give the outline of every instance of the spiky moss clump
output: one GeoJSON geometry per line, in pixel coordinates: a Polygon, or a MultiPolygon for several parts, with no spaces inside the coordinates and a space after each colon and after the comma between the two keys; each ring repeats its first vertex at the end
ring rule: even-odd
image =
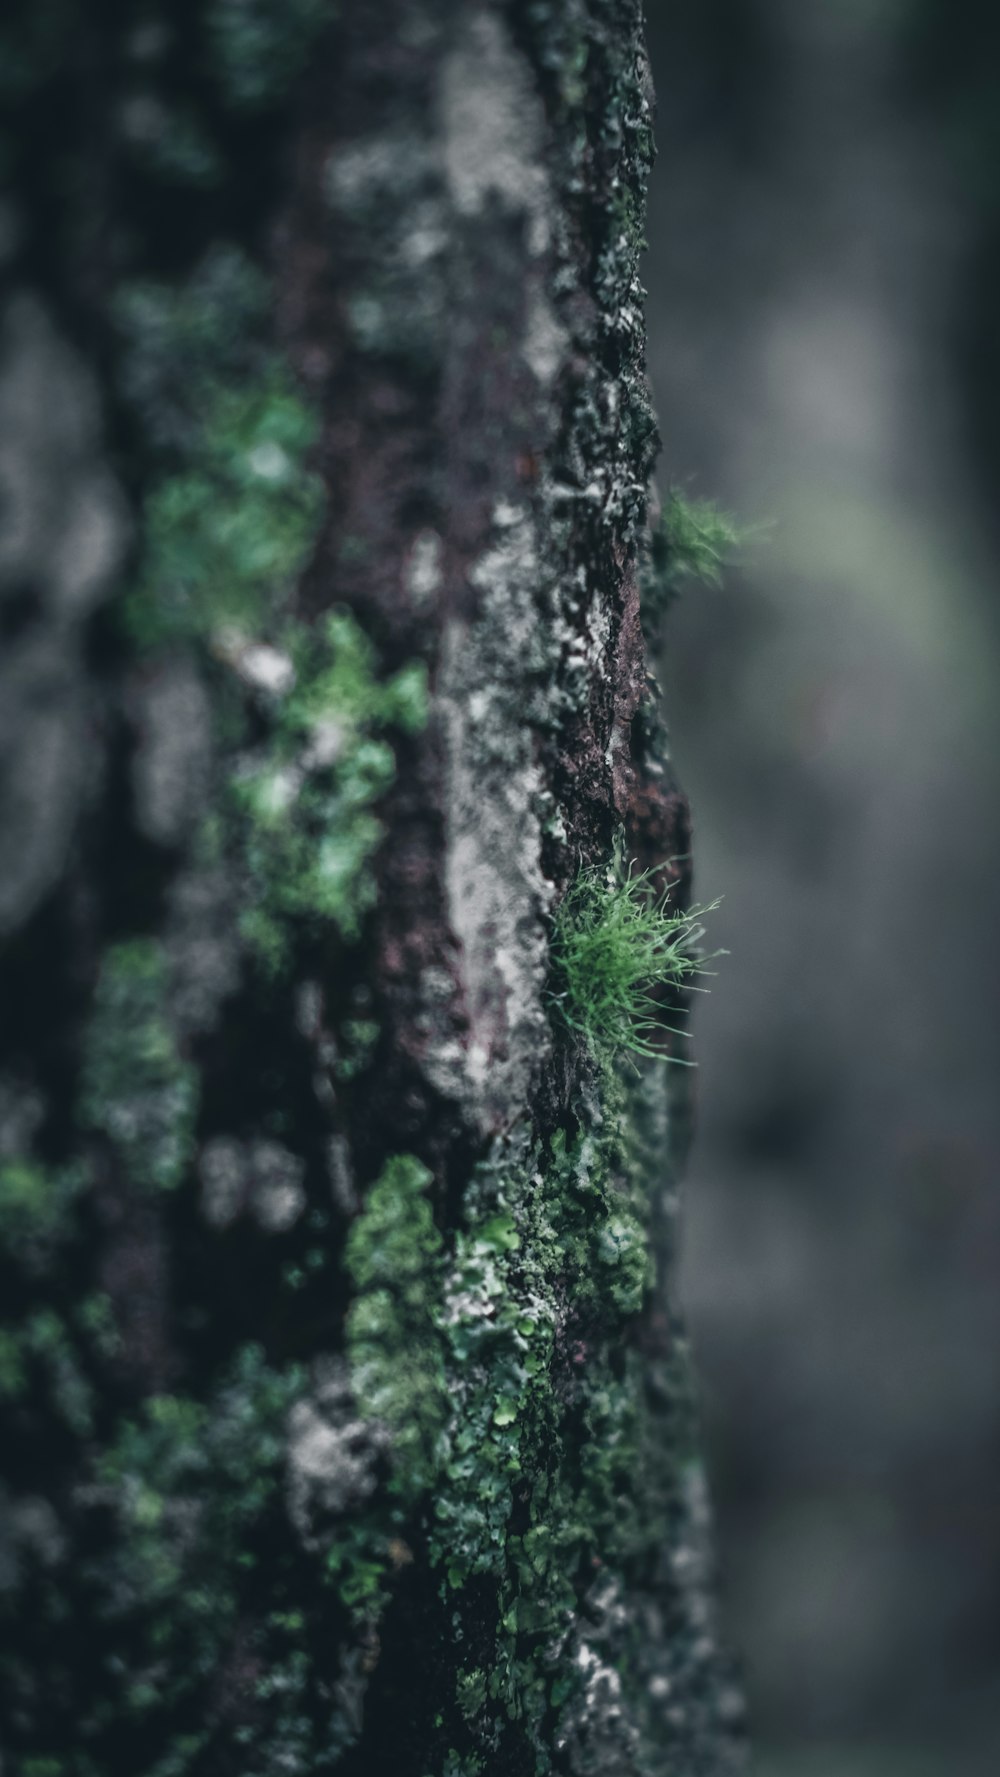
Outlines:
{"type": "Polygon", "coordinates": [[[663,1018],[662,991],[687,988],[706,967],[696,948],[704,934],[703,917],[718,904],[681,911],[669,907],[670,889],[656,891],[653,870],[635,874],[618,854],[610,866],[596,866],[582,871],[570,886],[554,916],[551,997],[567,1027],[585,1039],[595,1056],[611,1056],[623,1051],[644,1057],[665,1058],[664,1035],[680,1033],[663,1018]]]}
{"type": "Polygon", "coordinates": [[[652,635],[688,582],[696,582],[715,587],[721,586],[723,572],[754,533],[712,500],[691,498],[675,487],[670,489],[657,523],[653,526],[643,580],[643,614],[646,625],[652,635]]]}
{"type": "Polygon", "coordinates": [[[668,571],[676,583],[689,577],[716,586],[720,585],[723,570],[748,535],[746,528],[714,501],[689,498],[674,487],[668,496],[661,520],[660,533],[667,552],[668,571]]]}

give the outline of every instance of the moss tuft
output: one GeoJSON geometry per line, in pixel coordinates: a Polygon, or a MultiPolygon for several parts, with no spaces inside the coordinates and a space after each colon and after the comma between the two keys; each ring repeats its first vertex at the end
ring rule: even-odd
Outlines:
{"type": "Polygon", "coordinates": [[[665,1020],[662,991],[689,987],[706,966],[696,947],[704,933],[702,918],[718,904],[681,911],[669,907],[670,888],[659,892],[653,887],[654,871],[634,874],[618,852],[610,867],[595,866],[580,872],[555,913],[552,949],[553,983],[549,995],[568,1028],[584,1038],[596,1057],[625,1053],[670,1060],[662,1040],[667,1033],[681,1034],[665,1020]]]}
{"type": "Polygon", "coordinates": [[[689,581],[719,587],[723,572],[746,542],[759,533],[756,527],[746,527],[714,501],[690,498],[676,488],[670,490],[657,525],[653,527],[643,583],[643,616],[656,626],[689,581]]]}

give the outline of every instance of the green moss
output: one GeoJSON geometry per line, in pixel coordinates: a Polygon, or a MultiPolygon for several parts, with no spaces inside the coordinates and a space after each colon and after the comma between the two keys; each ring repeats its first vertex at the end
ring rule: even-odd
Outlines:
{"type": "Polygon", "coordinates": [[[27,1158],[15,1157],[0,1163],[0,1247],[31,1271],[42,1270],[51,1259],[53,1247],[70,1233],[73,1223],[73,1208],[85,1183],[85,1175],[81,1167],[44,1168],[27,1158]]]}
{"type": "Polygon", "coordinates": [[[290,597],[315,542],[323,501],[322,485],[308,465],[317,437],[317,424],[266,343],[267,285],[253,266],[232,248],[219,248],[205,258],[184,287],[134,284],[119,299],[117,318],[126,349],[124,385],[152,435],[160,468],[145,501],[143,546],[138,579],[123,608],[133,642],[142,652],[184,644],[198,651],[216,689],[217,743],[232,760],[226,784],[204,816],[237,868],[241,902],[237,917],[243,939],[269,975],[285,969],[300,930],[319,933],[326,924],[353,940],[376,893],[371,861],[383,833],[375,807],[395,776],[392,734],[417,732],[427,715],[426,668],[416,661],[384,679],[369,639],[347,611],[334,610],[313,628],[290,615],[290,597]],[[265,644],[278,678],[261,682],[247,663],[265,644]],[[251,703],[259,744],[243,755],[251,703]]]}
{"type": "Polygon", "coordinates": [[[344,1020],[339,1029],[339,1042],[337,1059],[332,1066],[337,1080],[349,1081],[367,1069],[371,1062],[380,1032],[379,1024],[373,1019],[357,1018],[344,1020]]]}
{"type": "Polygon", "coordinates": [[[712,500],[691,499],[676,488],[672,488],[667,497],[658,523],[652,531],[649,556],[643,582],[643,611],[648,623],[658,623],[687,583],[694,581],[719,587],[725,568],[753,533],[712,500]]]}
{"type": "Polygon", "coordinates": [[[466,1716],[495,1712],[538,1725],[548,1706],[551,1679],[522,1657],[522,1638],[558,1635],[574,1620],[581,1565],[611,1540],[634,1455],[637,1374],[613,1375],[613,1355],[624,1319],[640,1310],[651,1275],[639,1187],[625,1176],[611,1088],[602,1138],[556,1136],[543,1161],[503,1154],[481,1168],[469,1191],[466,1220],[447,1259],[430,1212],[428,1171],[407,1155],[388,1162],[348,1240],[347,1265],[357,1292],[346,1327],[354,1388],[363,1411],[392,1430],[392,1478],[387,1499],[337,1542],[327,1561],[343,1597],[361,1613],[379,1613],[391,1580],[390,1540],[404,1512],[429,1502],[428,1550],[457,1605],[471,1580],[491,1576],[496,1588],[499,1629],[494,1662],[465,1681],[458,1702],[466,1716]],[[568,1306],[592,1331],[566,1358],[568,1306]],[[578,1469],[574,1449],[581,1413],[593,1438],[578,1469]],[[518,1501],[528,1523],[513,1530],[518,1501]]]}
{"type": "Polygon", "coordinates": [[[626,865],[619,845],[611,864],[581,871],[555,913],[552,944],[553,983],[549,996],[567,1026],[586,1040],[596,1057],[611,1056],[621,1051],[652,1058],[669,1059],[662,1039],[675,1028],[665,1021],[662,992],[688,986],[706,967],[696,948],[703,934],[702,919],[713,907],[676,911],[668,905],[670,890],[655,891],[652,870],[637,875],[626,865]]]}
{"type": "Polygon", "coordinates": [[[78,1341],[67,1318],[51,1307],[41,1307],[28,1315],[14,1334],[20,1363],[50,1402],[56,1418],[80,1438],[89,1438],[94,1431],[94,1400],[92,1388],[81,1367],[78,1341]]]}
{"type": "Polygon", "coordinates": [[[21,1341],[13,1331],[5,1328],[0,1330],[0,1399],[15,1400],[23,1394],[26,1386],[26,1374],[21,1341]]]}
{"type": "Polygon", "coordinates": [[[460,1672],[456,1682],[456,1698],[460,1711],[467,1721],[473,1721],[482,1714],[487,1698],[487,1674],[481,1667],[472,1670],[460,1672]]]}
{"type": "Polygon", "coordinates": [[[482,1777],[487,1768],[482,1758],[475,1754],[461,1755],[452,1748],[446,1757],[441,1772],[441,1777],[482,1777]]]}
{"type": "MultiPolygon", "coordinates": [[[[165,1712],[183,1742],[188,1702],[201,1714],[200,1694],[218,1672],[239,1622],[243,1592],[259,1561],[269,1564],[270,1594],[277,1606],[286,1584],[281,1547],[260,1540],[282,1483],[285,1457],[285,1425],[290,1404],[302,1395],[306,1378],[295,1365],[279,1371],[267,1365],[258,1347],[247,1345],[206,1401],[166,1394],[149,1399],[139,1415],[123,1424],[97,1463],[103,1494],[114,1502],[118,1533],[89,1578],[97,1593],[101,1618],[118,1640],[116,1695],[95,1699],[86,1714],[90,1735],[126,1716],[156,1722],[165,1712]]],[[[301,1642],[302,1623],[292,1629],[286,1618],[259,1628],[255,1640],[263,1671],[273,1676],[286,1668],[289,1642],[301,1642]]],[[[252,1738],[265,1742],[282,1732],[281,1713],[262,1692],[252,1738]]],[[[205,1736],[192,1733],[187,1751],[192,1757],[205,1736]]]]}
{"type": "Polygon", "coordinates": [[[313,42],[337,15],[337,0],[209,0],[205,15],[210,64],[226,99],[235,109],[261,110],[277,102],[304,65],[313,42]]]}
{"type": "Polygon", "coordinates": [[[143,559],[138,586],[125,603],[125,616],[133,636],[144,647],[188,638],[209,637],[228,627],[253,638],[289,594],[312,548],[322,506],[322,488],[305,461],[316,439],[316,423],[283,372],[273,365],[264,379],[245,389],[213,385],[205,389],[200,432],[181,468],[154,487],[145,502],[143,559]]]}
{"type": "Polygon", "coordinates": [[[444,1377],[434,1312],[439,1288],[442,1244],[427,1196],[432,1175],[416,1160],[406,1155],[390,1158],[366,1199],[363,1213],[352,1226],[344,1260],[357,1292],[347,1319],[347,1343],[355,1392],[364,1413],[388,1426],[393,1435],[393,1489],[401,1499],[411,1501],[426,1487],[434,1471],[437,1438],[445,1415],[444,1377]]]}
{"type": "Polygon", "coordinates": [[[250,887],[250,900],[242,919],[242,932],[270,969],[284,961],[291,928],[297,922],[332,922],[344,937],[356,937],[364,911],[374,902],[375,884],[369,865],[383,832],[374,807],[395,777],[395,759],[385,731],[415,732],[427,717],[426,671],[421,663],[412,663],[387,680],[378,678],[373,648],[356,622],[345,612],[333,612],[315,633],[294,636],[290,645],[296,686],[278,710],[269,743],[233,780],[233,793],[238,812],[238,836],[250,887]]]}
{"type": "Polygon", "coordinates": [[[289,599],[315,542],[323,501],[322,485],[307,465],[317,437],[316,422],[263,342],[266,285],[254,267],[232,249],[217,249],[179,291],[152,284],[134,285],[120,297],[117,321],[128,346],[125,381],[132,400],[150,422],[164,467],[145,500],[143,548],[138,582],[124,605],[132,641],[143,651],[181,643],[197,648],[215,679],[226,664],[215,705],[228,718],[217,739],[231,755],[242,740],[241,711],[253,696],[264,742],[238,760],[213,818],[240,864],[243,903],[238,916],[243,938],[271,975],[286,966],[297,928],[332,923],[344,937],[354,938],[375,891],[369,864],[382,832],[374,807],[395,776],[389,732],[414,733],[427,719],[426,669],[418,661],[382,680],[372,645],[349,613],[334,610],[314,629],[289,617],[289,599]],[[249,649],[264,642],[285,669],[273,689],[260,689],[241,665],[249,649]]]}
{"type": "MultiPolygon", "coordinates": [[[[641,1492],[632,1511],[644,1424],[643,1367],[618,1359],[625,1321],[641,1309],[651,1278],[645,1204],[640,1181],[629,1174],[620,1134],[621,1094],[609,1075],[595,1129],[571,1141],[561,1131],[542,1155],[511,1150],[480,1168],[467,1194],[467,1218],[446,1270],[437,1320],[443,1342],[449,1419],[439,1446],[429,1547],[460,1616],[464,1589],[473,1578],[493,1577],[497,1599],[497,1642],[482,1685],[473,1672],[457,1700],[487,1744],[499,1720],[521,1721],[544,1765],[542,1721],[555,1701],[561,1668],[539,1660],[535,1650],[567,1634],[596,1566],[646,1553],[662,1525],[646,1523],[641,1492]]],[[[573,1692],[572,1674],[562,1673],[564,1697],[573,1692]]]]}
{"type": "Polygon", "coordinates": [[[269,293],[267,279],[248,257],[229,243],[219,243],[208,251],[180,286],[147,279],[124,283],[115,295],[113,312],[119,344],[118,380],[121,391],[140,420],[146,444],[157,453],[189,447],[201,431],[215,386],[254,382],[265,371],[268,355],[266,346],[269,293]]]}
{"type": "Polygon", "coordinates": [[[193,106],[182,100],[164,103],[155,125],[148,133],[143,132],[129,144],[133,160],[142,171],[154,181],[211,190],[223,185],[227,170],[225,159],[205,122],[193,106]]]}
{"type": "Polygon", "coordinates": [[[152,940],[136,939],[113,946],[103,959],[85,1042],[79,1113],[83,1126],[104,1133],[119,1157],[129,1183],[140,1190],[171,1189],[180,1184],[190,1157],[197,1100],[197,1070],[180,1055],[167,1009],[168,967],[162,947],[152,940]]]}

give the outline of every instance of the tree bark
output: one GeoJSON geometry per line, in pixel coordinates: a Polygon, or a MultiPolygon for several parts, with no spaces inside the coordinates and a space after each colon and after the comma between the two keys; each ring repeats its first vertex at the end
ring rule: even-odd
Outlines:
{"type": "Polygon", "coordinates": [[[579,873],[622,852],[685,905],[690,886],[688,809],[671,776],[638,614],[656,433],[646,384],[639,254],[653,115],[637,0],[300,0],[74,8],[45,0],[7,25],[9,204],[5,217],[0,472],[5,501],[0,809],[5,1026],[0,1081],[0,1403],[7,1474],[0,1579],[4,1768],[28,1777],[344,1771],[441,1777],[728,1772],[739,1768],[739,1697],[713,1640],[704,1498],[687,1351],[670,1284],[678,1174],[690,1122],[680,996],[664,997],[663,1059],[614,1064],[561,1015],[552,974],[552,913],[579,873]]]}

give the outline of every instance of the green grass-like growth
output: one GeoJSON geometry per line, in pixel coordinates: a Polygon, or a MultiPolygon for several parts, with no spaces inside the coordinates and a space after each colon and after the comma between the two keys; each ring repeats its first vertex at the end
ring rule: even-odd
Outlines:
{"type": "Polygon", "coordinates": [[[585,1038],[595,1055],[605,1057],[624,1052],[651,1058],[679,1060],[664,1053],[664,1033],[683,1034],[664,1020],[663,990],[693,986],[694,978],[709,971],[697,947],[704,934],[703,919],[719,902],[680,911],[669,906],[671,889],[656,891],[653,870],[636,874],[625,864],[619,843],[611,867],[597,866],[581,871],[554,915],[552,998],[568,1028],[585,1038]]]}
{"type": "Polygon", "coordinates": [[[764,526],[745,526],[714,501],[690,498],[677,488],[670,489],[658,522],[653,530],[643,586],[643,609],[646,619],[661,620],[688,582],[720,587],[724,570],[734,561],[743,545],[759,537],[764,526]]]}
{"type": "Polygon", "coordinates": [[[686,579],[693,579],[709,585],[720,586],[723,571],[751,533],[732,516],[712,500],[690,499],[674,487],[666,499],[661,524],[662,538],[665,546],[667,571],[675,589],[686,579]]]}

